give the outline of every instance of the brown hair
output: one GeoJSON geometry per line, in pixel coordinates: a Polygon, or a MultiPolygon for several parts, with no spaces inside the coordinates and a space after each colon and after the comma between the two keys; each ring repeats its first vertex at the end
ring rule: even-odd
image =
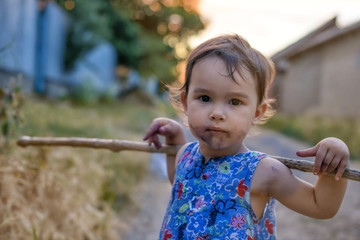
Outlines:
{"type": "Polygon", "coordinates": [[[192,71],[196,63],[209,56],[216,56],[222,59],[225,63],[230,77],[234,80],[234,73],[235,71],[239,73],[241,77],[243,77],[244,71],[249,72],[257,82],[258,104],[265,102],[268,106],[268,110],[263,119],[266,119],[272,116],[273,112],[271,106],[273,100],[269,98],[269,91],[275,76],[275,70],[273,62],[262,54],[257,50],[251,47],[249,43],[243,38],[236,34],[229,35],[222,35],[206,41],[193,50],[189,56],[187,62],[185,76],[185,83],[180,89],[171,89],[171,101],[176,108],[182,110],[181,102],[179,97],[182,93],[186,99],[191,79],[192,71]]]}

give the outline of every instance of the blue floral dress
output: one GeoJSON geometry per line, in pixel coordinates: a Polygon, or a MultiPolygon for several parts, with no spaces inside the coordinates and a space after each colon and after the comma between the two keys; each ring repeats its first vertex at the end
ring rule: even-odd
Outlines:
{"type": "Polygon", "coordinates": [[[260,160],[267,155],[257,152],[247,152],[236,155],[210,159],[205,165],[203,162],[203,157],[199,150],[199,142],[194,142],[189,145],[180,158],[177,167],[171,196],[160,234],[159,239],[164,240],[168,239],[201,240],[205,239],[212,240],[219,239],[232,240],[239,239],[252,240],[275,239],[275,200],[271,198],[265,208],[262,219],[258,219],[253,212],[250,202],[250,187],[253,174],[260,160]]]}

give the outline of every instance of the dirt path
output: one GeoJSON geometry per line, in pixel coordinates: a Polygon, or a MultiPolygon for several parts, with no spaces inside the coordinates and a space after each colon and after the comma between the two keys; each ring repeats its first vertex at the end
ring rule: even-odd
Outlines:
{"type": "MultiPolygon", "coordinates": [[[[317,220],[306,217],[291,211],[278,203],[276,211],[277,217],[277,236],[279,240],[326,240],[330,239],[349,240],[353,240],[360,239],[360,182],[349,181],[349,186],[342,205],[338,213],[333,219],[327,220],[317,220]]],[[[158,177],[159,173],[156,174],[150,170],[143,183],[139,188],[138,194],[135,194],[134,201],[139,205],[139,213],[131,223],[128,233],[124,240],[153,240],[158,238],[158,233],[160,229],[170,195],[170,185],[165,177],[158,177]]],[[[255,134],[246,141],[250,149],[265,152],[271,155],[276,155],[285,157],[296,158],[295,151],[308,147],[306,144],[296,141],[274,132],[266,130],[261,130],[261,134],[255,134]]],[[[296,175],[307,181],[314,182],[316,178],[311,174],[294,171],[296,175]]],[[[360,163],[354,164],[351,166],[360,170],[360,163]]]]}
{"type": "Polygon", "coordinates": [[[144,181],[140,187],[138,194],[135,199],[139,207],[139,213],[132,225],[128,231],[128,235],[123,239],[128,240],[154,240],[158,239],[159,232],[166,209],[170,197],[171,187],[169,181],[165,179],[161,179],[153,173],[149,172],[145,178],[144,181]]]}
{"type": "MultiPolygon", "coordinates": [[[[337,240],[360,240],[360,182],[349,181],[348,189],[341,207],[337,215],[333,218],[329,220],[318,220],[306,217],[290,210],[278,203],[276,211],[277,217],[277,236],[279,240],[326,240],[330,239],[337,240]]],[[[295,152],[298,150],[310,147],[305,144],[271,131],[262,130],[262,133],[249,139],[248,140],[248,145],[251,149],[263,151],[269,154],[293,158],[297,158],[295,152]]],[[[314,183],[317,178],[310,173],[306,173],[294,171],[297,176],[309,182],[314,183]]],[[[360,162],[352,162],[351,167],[353,168],[360,169],[360,162]]]]}

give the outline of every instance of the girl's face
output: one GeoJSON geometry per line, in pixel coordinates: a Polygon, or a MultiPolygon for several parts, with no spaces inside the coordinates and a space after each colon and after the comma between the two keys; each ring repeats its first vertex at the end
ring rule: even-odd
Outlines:
{"type": "Polygon", "coordinates": [[[208,57],[195,64],[192,71],[191,80],[188,91],[187,98],[183,100],[184,109],[188,119],[189,128],[195,137],[199,140],[201,153],[204,155],[206,161],[212,157],[216,157],[234,155],[249,150],[243,145],[243,141],[247,135],[252,125],[256,123],[260,120],[266,109],[266,104],[258,104],[258,102],[256,82],[250,74],[244,71],[244,80],[236,71],[234,74],[235,81],[229,76],[226,65],[220,57],[208,57]]]}

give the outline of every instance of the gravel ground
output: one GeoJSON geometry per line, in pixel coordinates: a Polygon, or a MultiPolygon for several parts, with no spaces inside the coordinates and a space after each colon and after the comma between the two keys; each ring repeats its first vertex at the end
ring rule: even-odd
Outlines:
{"type": "MultiPolygon", "coordinates": [[[[349,240],[356,240],[360,239],[360,182],[350,181],[343,203],[337,215],[333,218],[329,220],[317,220],[300,215],[290,210],[278,203],[276,211],[277,217],[277,238],[280,240],[326,240],[330,239],[349,240]]],[[[137,214],[129,216],[125,220],[127,223],[126,232],[123,228],[122,234],[124,240],[152,240],[157,239],[170,195],[171,188],[169,183],[164,174],[164,156],[158,155],[152,155],[149,165],[150,170],[133,199],[138,207],[137,214]]],[[[258,129],[245,141],[250,149],[265,152],[271,155],[293,158],[297,158],[295,151],[309,147],[308,145],[291,139],[272,131],[262,129],[258,129]]],[[[316,178],[310,173],[306,173],[294,171],[296,175],[309,182],[314,182],[316,178]]],[[[352,168],[360,169],[360,163],[352,163],[352,168]]],[[[189,134],[188,139],[192,139],[189,134]]]]}

